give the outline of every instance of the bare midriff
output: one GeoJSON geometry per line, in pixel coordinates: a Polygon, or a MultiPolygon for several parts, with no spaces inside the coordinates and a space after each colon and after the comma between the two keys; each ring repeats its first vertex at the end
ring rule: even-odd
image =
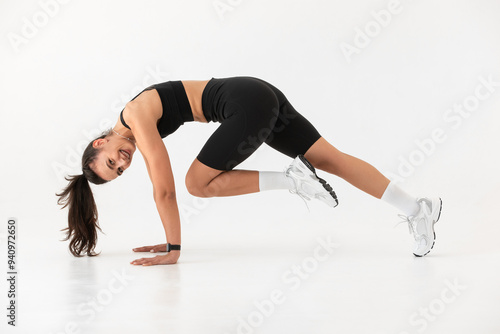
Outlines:
{"type": "Polygon", "coordinates": [[[190,81],[182,81],[186,94],[188,98],[193,115],[194,121],[208,123],[203,113],[202,104],[202,97],[203,91],[209,80],[201,81],[194,81],[188,80],[190,81]]]}

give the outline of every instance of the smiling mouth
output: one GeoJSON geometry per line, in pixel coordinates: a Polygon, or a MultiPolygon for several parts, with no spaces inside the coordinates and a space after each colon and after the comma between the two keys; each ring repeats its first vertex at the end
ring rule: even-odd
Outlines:
{"type": "Polygon", "coordinates": [[[127,151],[123,150],[119,150],[129,161],[130,159],[130,153],[127,151]]]}

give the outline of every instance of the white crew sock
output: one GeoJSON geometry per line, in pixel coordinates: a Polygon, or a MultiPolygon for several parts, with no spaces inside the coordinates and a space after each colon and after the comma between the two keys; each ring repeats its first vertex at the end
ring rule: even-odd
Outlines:
{"type": "Polygon", "coordinates": [[[259,190],[261,191],[281,189],[288,189],[286,190],[294,189],[294,182],[291,178],[286,176],[284,172],[279,172],[259,171],[259,190]]]}
{"type": "Polygon", "coordinates": [[[397,185],[392,181],[391,181],[381,198],[384,201],[392,205],[400,210],[407,216],[411,216],[416,214],[419,210],[419,206],[417,202],[417,199],[411,196],[404,191],[397,185]]]}

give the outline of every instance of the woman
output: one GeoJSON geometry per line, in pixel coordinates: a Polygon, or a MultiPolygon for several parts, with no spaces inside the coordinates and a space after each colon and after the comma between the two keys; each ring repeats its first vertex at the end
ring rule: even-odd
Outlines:
{"type": "Polygon", "coordinates": [[[69,247],[73,255],[79,256],[83,253],[93,257],[97,240],[98,220],[97,211],[89,183],[101,184],[119,177],[130,166],[134,152],[138,148],[144,158],[153,187],[153,195],[166,235],[166,244],[136,248],[134,252],[168,252],[152,258],[141,258],[130,263],[138,265],[175,264],[180,256],[181,235],[180,220],[176,199],[174,182],[169,156],[162,139],[176,130],[185,122],[194,121],[206,123],[211,121],[222,123],[208,140],[188,170],[185,181],[190,194],[201,197],[232,196],[274,189],[286,189],[306,199],[317,198],[334,208],[338,203],[335,193],[327,183],[316,175],[315,168],[336,175],[369,194],[393,205],[404,213],[404,217],[415,239],[414,255],[422,256],[428,253],[433,246],[435,237],[433,225],[440,218],[441,198],[415,198],[410,196],[369,164],[336,149],[321,136],[311,123],[295,110],[280,90],[265,81],[248,76],[200,81],[170,81],[150,86],[133,98],[123,110],[114,128],[91,142],[84,152],[82,159],[83,174],[68,177],[69,184],[59,195],[59,204],[69,207],[67,240],[71,239],[69,247]],[[294,159],[285,172],[265,172],[233,169],[251,155],[263,142],[280,152],[294,159]]]}

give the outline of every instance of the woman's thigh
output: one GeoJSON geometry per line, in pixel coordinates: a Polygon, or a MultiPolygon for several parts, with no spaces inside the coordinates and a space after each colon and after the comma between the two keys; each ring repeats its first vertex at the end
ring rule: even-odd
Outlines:
{"type": "Polygon", "coordinates": [[[313,144],[316,143],[321,136],[317,129],[303,116],[295,110],[293,106],[286,100],[282,105],[279,111],[278,118],[273,129],[273,130],[265,142],[271,147],[284,154],[292,158],[294,158],[300,154],[304,155],[313,144]]]}
{"type": "Polygon", "coordinates": [[[270,135],[274,129],[278,114],[279,102],[273,91],[266,85],[256,80],[249,79],[247,83],[231,94],[231,98],[224,103],[224,114],[228,116],[223,120],[220,125],[207,141],[197,156],[198,161],[213,169],[224,171],[229,171],[249,157],[270,135]]]}

